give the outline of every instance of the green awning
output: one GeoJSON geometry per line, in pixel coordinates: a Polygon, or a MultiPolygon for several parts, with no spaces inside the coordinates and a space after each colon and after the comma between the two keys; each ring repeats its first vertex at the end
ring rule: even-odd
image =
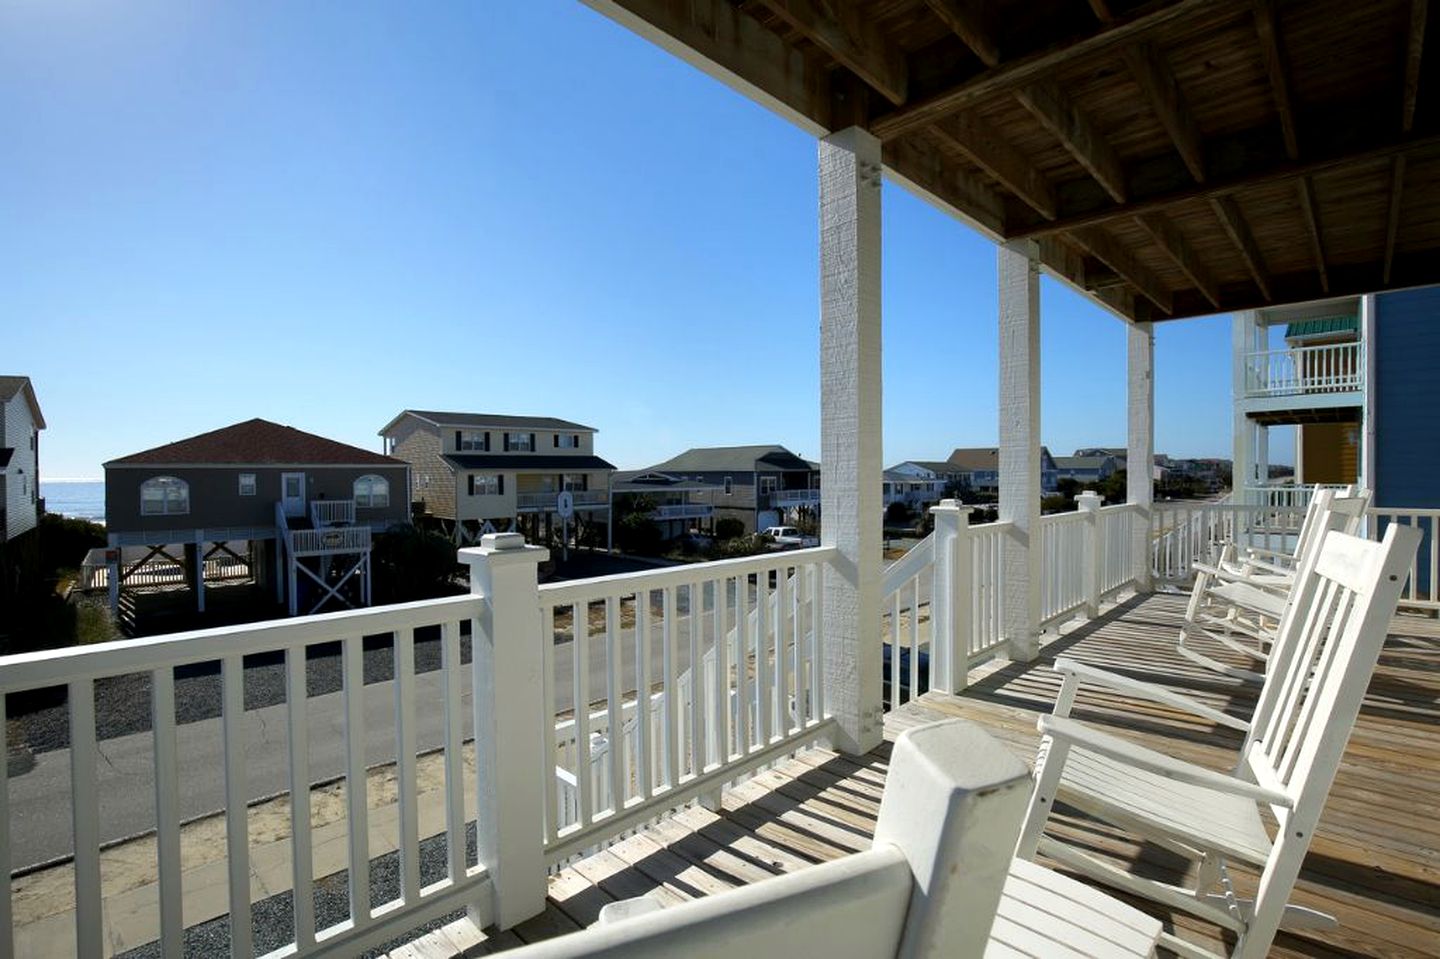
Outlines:
{"type": "Polygon", "coordinates": [[[1289,323],[1286,328],[1285,339],[1302,339],[1331,336],[1348,333],[1358,333],[1358,318],[1353,315],[1337,315],[1289,323]]]}

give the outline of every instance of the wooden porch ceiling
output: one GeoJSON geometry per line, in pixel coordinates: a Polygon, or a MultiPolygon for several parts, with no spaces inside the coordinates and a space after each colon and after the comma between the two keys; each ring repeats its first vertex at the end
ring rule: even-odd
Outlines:
{"type": "Polygon", "coordinates": [[[881,139],[886,169],[941,201],[997,240],[1034,239],[1046,267],[1131,320],[1155,321],[1440,282],[1440,108],[1434,55],[1426,57],[1428,0],[1147,0],[588,0],[592,5],[761,94],[817,132],[861,124],[881,139]]]}

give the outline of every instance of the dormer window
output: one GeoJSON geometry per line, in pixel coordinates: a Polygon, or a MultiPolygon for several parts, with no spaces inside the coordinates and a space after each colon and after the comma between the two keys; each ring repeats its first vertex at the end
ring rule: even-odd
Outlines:
{"type": "Polygon", "coordinates": [[[554,434],[554,447],[562,449],[578,449],[580,446],[580,438],[578,434],[554,434]]]}
{"type": "Polygon", "coordinates": [[[490,433],[482,431],[456,431],[456,447],[458,451],[467,452],[488,452],[490,447],[489,442],[490,433]]]}
{"type": "Polygon", "coordinates": [[[530,452],[534,450],[534,433],[516,433],[506,432],[504,436],[506,452],[530,452]]]}
{"type": "Polygon", "coordinates": [[[158,476],[144,481],[141,485],[141,514],[146,516],[159,515],[185,515],[189,513],[188,483],[178,478],[170,476],[158,476]]]}

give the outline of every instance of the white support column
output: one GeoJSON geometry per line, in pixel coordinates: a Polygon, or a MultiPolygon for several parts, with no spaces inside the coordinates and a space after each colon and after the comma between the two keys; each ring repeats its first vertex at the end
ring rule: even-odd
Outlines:
{"type": "Polygon", "coordinates": [[[1028,661],[1038,656],[1038,625],[1040,617],[1040,552],[1032,538],[1038,535],[1042,489],[1040,426],[1040,305],[1037,251],[1034,242],[1022,241],[1000,246],[998,253],[1000,351],[999,404],[999,520],[1013,524],[1013,533],[1004,551],[1003,624],[1012,659],[1028,661]]]}
{"type": "Polygon", "coordinates": [[[1102,499],[1095,491],[1085,491],[1076,496],[1077,510],[1085,517],[1083,566],[1080,572],[1085,592],[1084,615],[1089,618],[1098,616],[1102,574],[1102,545],[1099,533],[1098,522],[1102,499]]]}
{"type": "Polygon", "coordinates": [[[1255,464],[1254,468],[1257,481],[1256,485],[1262,487],[1268,486],[1270,479],[1269,427],[1264,425],[1257,425],[1255,433],[1255,464]]]}
{"type": "Polygon", "coordinates": [[[1376,446],[1377,410],[1375,401],[1376,379],[1376,299],[1373,294],[1361,297],[1360,316],[1360,344],[1364,377],[1361,434],[1361,449],[1358,480],[1361,486],[1373,492],[1376,488],[1376,446]]]}
{"type": "Polygon", "coordinates": [[[972,629],[973,587],[969,525],[970,507],[961,505],[956,500],[946,499],[930,509],[934,522],[934,557],[931,594],[931,647],[939,668],[932,678],[932,686],[948,692],[958,692],[966,687],[968,678],[968,653],[972,629]]]}
{"type": "Polygon", "coordinates": [[[1153,495],[1154,445],[1154,331],[1151,323],[1136,323],[1128,328],[1128,400],[1127,501],[1134,509],[1130,548],[1135,589],[1147,593],[1151,588],[1151,534],[1153,495]]]}
{"type": "Polygon", "coordinates": [[[825,703],[839,725],[836,748],[849,754],[863,754],[882,742],[882,654],[880,633],[882,501],[881,262],[881,160],[879,139],[854,126],[840,131],[819,142],[821,307],[821,543],[838,548],[840,556],[824,570],[825,703]]]}
{"type": "Polygon", "coordinates": [[[472,675],[479,818],[478,858],[492,879],[494,898],[488,915],[485,904],[472,905],[472,917],[480,928],[492,922],[504,930],[545,910],[547,879],[543,850],[544,779],[548,754],[544,747],[547,719],[536,705],[543,700],[541,643],[551,640],[542,634],[537,585],[537,565],[549,557],[548,549],[527,545],[518,532],[483,535],[480,547],[459,549],[459,561],[470,566],[470,592],[488,599],[486,612],[472,626],[472,675]]]}
{"type": "Polygon", "coordinates": [[[1246,487],[1253,485],[1254,451],[1253,423],[1247,415],[1245,398],[1249,382],[1248,367],[1248,355],[1256,349],[1258,328],[1256,311],[1243,311],[1235,314],[1232,321],[1232,362],[1233,366],[1232,387],[1233,414],[1232,433],[1232,502],[1243,505],[1246,487]]]}

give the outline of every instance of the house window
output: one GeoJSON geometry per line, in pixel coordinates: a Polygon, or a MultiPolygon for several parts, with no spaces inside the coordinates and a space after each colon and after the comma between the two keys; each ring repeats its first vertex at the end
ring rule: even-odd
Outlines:
{"type": "Polygon", "coordinates": [[[238,475],[238,492],[240,496],[252,496],[256,495],[256,474],[252,473],[242,473],[238,475]]]}
{"type": "Polygon", "coordinates": [[[457,450],[462,451],[475,451],[484,452],[489,450],[489,434],[482,431],[458,431],[457,436],[457,450]]]}
{"type": "Polygon", "coordinates": [[[570,449],[575,449],[580,447],[580,439],[578,434],[554,434],[554,444],[555,448],[570,449]]]}
{"type": "Polygon", "coordinates": [[[567,490],[576,491],[583,491],[588,490],[588,474],[565,474],[563,477],[563,488],[567,490]]]}
{"type": "Polygon", "coordinates": [[[767,476],[760,479],[760,490],[762,494],[773,494],[777,488],[777,478],[772,476],[767,476]]]}
{"type": "Polygon", "coordinates": [[[376,475],[366,475],[355,479],[353,486],[353,497],[358,508],[381,508],[388,507],[389,503],[388,481],[383,477],[376,475]]]}
{"type": "Polygon", "coordinates": [[[733,477],[727,475],[724,479],[724,491],[725,495],[731,495],[733,491],[733,477]]]}
{"type": "Polygon", "coordinates": [[[468,492],[470,496],[485,495],[503,495],[503,477],[496,475],[474,474],[468,474],[468,492]]]}
{"type": "Polygon", "coordinates": [[[534,434],[528,433],[505,433],[505,452],[517,451],[526,452],[534,451],[534,434]]]}
{"type": "Polygon", "coordinates": [[[144,481],[141,485],[141,515],[184,515],[189,513],[188,485],[185,481],[169,476],[159,476],[144,481]]]}

